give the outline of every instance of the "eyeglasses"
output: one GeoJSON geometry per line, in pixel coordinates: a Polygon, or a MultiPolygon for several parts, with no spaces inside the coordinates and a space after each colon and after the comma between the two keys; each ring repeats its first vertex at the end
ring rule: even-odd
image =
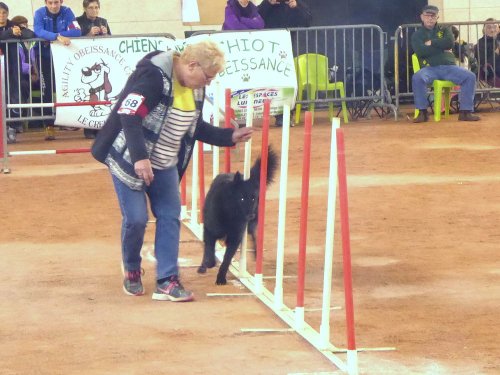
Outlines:
{"type": "Polygon", "coordinates": [[[423,16],[429,18],[433,19],[437,19],[438,17],[438,15],[437,14],[429,13],[424,13],[423,16]]]}
{"type": "Polygon", "coordinates": [[[197,64],[204,76],[205,82],[208,83],[212,81],[216,76],[216,74],[211,76],[207,75],[205,71],[203,69],[199,63],[197,63],[197,64]]]}

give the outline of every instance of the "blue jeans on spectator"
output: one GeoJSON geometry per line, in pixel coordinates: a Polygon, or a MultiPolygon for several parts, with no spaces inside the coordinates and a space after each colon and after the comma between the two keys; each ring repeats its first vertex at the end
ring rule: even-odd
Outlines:
{"type": "Polygon", "coordinates": [[[472,111],[474,107],[474,98],[476,82],[476,77],[474,73],[464,68],[454,65],[440,65],[438,66],[428,66],[424,67],[414,74],[412,80],[415,107],[420,110],[424,110],[428,107],[427,96],[427,87],[435,80],[448,80],[460,86],[459,98],[460,110],[465,111],[472,111]]]}
{"type": "Polygon", "coordinates": [[[157,261],[157,280],[178,274],[178,260],[180,229],[180,209],[179,180],[177,168],[176,166],[163,170],[153,169],[154,175],[153,182],[143,190],[139,191],[130,188],[113,175],[112,176],[122,215],[122,221],[121,236],[123,265],[126,270],[140,270],[141,264],[140,252],[143,245],[145,231],[148,218],[146,194],[149,199],[152,212],[156,219],[155,244],[155,254],[157,261]]]}

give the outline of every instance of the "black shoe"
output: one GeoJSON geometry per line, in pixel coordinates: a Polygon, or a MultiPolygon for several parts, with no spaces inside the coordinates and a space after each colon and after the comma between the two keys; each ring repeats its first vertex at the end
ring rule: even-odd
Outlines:
{"type": "Polygon", "coordinates": [[[470,111],[460,111],[458,119],[460,121],[479,121],[480,119],[480,117],[476,115],[472,114],[472,112],[470,111]]]}
{"type": "Polygon", "coordinates": [[[95,139],[97,134],[97,130],[93,129],[90,129],[84,128],[84,135],[86,139],[95,139]]]}
{"type": "Polygon", "coordinates": [[[275,126],[278,127],[282,127],[283,123],[283,115],[276,115],[275,118],[275,126]]]}
{"type": "Polygon", "coordinates": [[[428,115],[427,110],[419,110],[419,115],[415,118],[413,119],[413,123],[418,123],[427,122],[428,120],[428,115]]]}

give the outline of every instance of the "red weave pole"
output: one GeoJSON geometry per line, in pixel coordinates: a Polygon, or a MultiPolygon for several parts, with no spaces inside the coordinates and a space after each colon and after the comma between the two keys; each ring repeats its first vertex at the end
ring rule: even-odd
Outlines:
{"type": "Polygon", "coordinates": [[[187,197],[186,180],[186,175],[184,175],[181,180],[180,186],[181,185],[180,189],[181,201],[181,206],[186,206],[187,201],[187,197]]]}
{"type": "Polygon", "coordinates": [[[198,140],[198,169],[199,191],[199,222],[203,224],[203,210],[205,199],[205,181],[204,162],[203,143],[198,140]]]}
{"type": "Polygon", "coordinates": [[[78,148],[76,149],[70,149],[60,150],[56,150],[56,154],[63,154],[80,153],[84,153],[92,151],[89,149],[91,148],[78,148]]]}
{"type": "MultiPolygon", "coordinates": [[[[231,90],[232,89],[228,88],[225,91],[225,128],[231,128],[231,113],[232,115],[231,106],[231,90]]],[[[224,162],[224,173],[229,173],[230,171],[231,160],[230,153],[230,149],[229,147],[225,147],[224,152],[225,157],[224,162]]]]}
{"type": "Polygon", "coordinates": [[[83,101],[81,102],[73,102],[57,103],[53,103],[54,108],[55,107],[63,107],[82,106],[88,106],[103,105],[114,104],[110,101],[83,101]]]}
{"type": "Polygon", "coordinates": [[[298,277],[297,288],[297,307],[304,308],[305,271],[306,261],[307,226],[308,214],[309,189],[310,169],[311,147],[312,114],[308,110],[305,115],[304,138],[303,166],[302,175],[301,208],[299,242],[298,277]]]}
{"type": "Polygon", "coordinates": [[[340,210],[340,215],[342,239],[343,260],[344,280],[344,287],[346,311],[347,333],[347,350],[355,350],[354,310],[353,303],[352,278],[350,242],[350,238],[347,189],[345,150],[344,136],[343,129],[337,129],[337,149],[338,171],[338,182],[340,210]]]}
{"type": "Polygon", "coordinates": [[[263,254],[264,232],[265,210],[266,186],[267,176],[268,154],[269,132],[270,102],[270,100],[265,100],[264,103],[263,124],[262,129],[261,163],[260,175],[258,215],[257,240],[256,249],[256,274],[262,274],[263,270],[263,254]]]}

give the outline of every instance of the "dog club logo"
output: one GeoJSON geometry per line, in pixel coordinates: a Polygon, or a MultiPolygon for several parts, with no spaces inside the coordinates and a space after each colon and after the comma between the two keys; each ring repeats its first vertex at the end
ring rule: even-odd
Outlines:
{"type": "MultiPolygon", "coordinates": [[[[91,66],[86,66],[81,69],[80,74],[80,81],[83,87],[77,88],[74,98],[75,102],[98,102],[109,101],[115,99],[109,95],[112,91],[112,85],[109,77],[110,77],[111,70],[108,64],[102,59],[100,62],[96,62],[91,66]]],[[[96,117],[107,116],[111,111],[111,104],[95,103],[90,106],[89,116],[94,118],[96,117]]]]}

